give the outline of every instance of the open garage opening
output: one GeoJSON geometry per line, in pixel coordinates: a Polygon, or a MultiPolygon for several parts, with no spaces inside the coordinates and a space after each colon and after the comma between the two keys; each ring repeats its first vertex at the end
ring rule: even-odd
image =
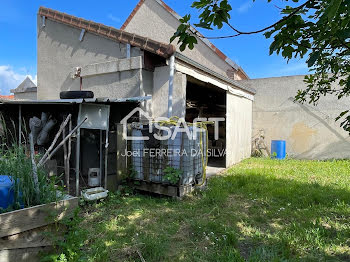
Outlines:
{"type": "MultiPolygon", "coordinates": [[[[186,99],[186,121],[191,122],[196,118],[226,118],[226,91],[213,85],[196,79],[190,76],[187,76],[186,99]]],[[[215,130],[214,125],[208,125],[208,146],[209,152],[208,167],[225,167],[226,157],[224,153],[226,148],[226,121],[219,121],[219,135],[218,139],[215,139],[215,130]]]]}

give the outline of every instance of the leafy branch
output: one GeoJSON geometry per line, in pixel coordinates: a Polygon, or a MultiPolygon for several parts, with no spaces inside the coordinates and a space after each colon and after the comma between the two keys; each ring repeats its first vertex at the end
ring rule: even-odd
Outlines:
{"type": "MultiPolygon", "coordinates": [[[[192,3],[192,7],[200,11],[199,22],[194,26],[208,30],[221,29],[225,24],[233,30],[235,34],[224,36],[204,36],[190,25],[191,15],[186,15],[180,20],[181,24],[171,39],[171,42],[177,39],[181,52],[187,48],[193,49],[199,38],[216,39],[234,38],[243,35],[249,35],[263,33],[266,38],[273,38],[270,48],[270,54],[276,53],[287,59],[308,57],[306,62],[312,75],[305,77],[306,89],[298,91],[295,97],[295,101],[301,103],[310,103],[316,105],[322,96],[333,95],[339,99],[350,96],[350,0],[309,0],[295,7],[287,6],[283,8],[279,8],[283,17],[271,25],[254,31],[243,31],[236,28],[230,21],[232,8],[228,0],[199,0],[192,3]]],[[[350,110],[345,110],[336,120],[342,119],[341,126],[350,133],[350,110]]],[[[291,0],[297,4],[301,0],[291,0]]]]}

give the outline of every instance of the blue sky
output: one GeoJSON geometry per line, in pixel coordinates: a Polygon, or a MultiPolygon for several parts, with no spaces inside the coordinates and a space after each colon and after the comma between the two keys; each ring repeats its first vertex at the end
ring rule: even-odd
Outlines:
{"type": "MultiPolygon", "coordinates": [[[[77,16],[119,28],[136,5],[139,0],[102,0],[98,1],[84,0],[61,0],[57,1],[49,0],[1,0],[0,17],[1,38],[0,43],[0,94],[9,94],[9,90],[17,87],[27,74],[36,82],[36,16],[39,6],[44,6],[77,16]]],[[[271,41],[260,35],[241,36],[233,39],[215,40],[211,41],[228,56],[242,67],[251,78],[257,78],[301,74],[305,75],[308,71],[304,60],[293,60],[288,63],[280,56],[273,55],[269,57],[269,46],[271,41]]],[[[277,0],[267,4],[267,0],[230,0],[233,7],[231,14],[231,21],[238,29],[248,31],[262,28],[278,20],[280,16],[278,8],[284,5],[283,1],[277,0]]],[[[184,0],[165,0],[166,3],[181,15],[191,12],[194,17],[197,11],[188,9],[192,1],[184,0]]],[[[229,28],[223,28],[223,30],[210,32],[200,31],[205,35],[220,35],[233,34],[229,28]]]]}

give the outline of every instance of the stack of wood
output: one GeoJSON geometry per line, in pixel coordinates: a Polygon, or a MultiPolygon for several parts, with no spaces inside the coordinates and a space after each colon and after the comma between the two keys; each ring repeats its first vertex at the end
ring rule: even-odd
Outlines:
{"type": "Polygon", "coordinates": [[[69,191],[69,172],[70,168],[69,163],[71,155],[71,138],[73,135],[82,125],[87,119],[87,117],[83,120],[72,130],[71,114],[70,113],[62,124],[61,124],[60,128],[47,151],[38,163],[36,165],[35,158],[33,132],[31,132],[29,136],[31,156],[33,169],[33,176],[35,188],[38,197],[39,196],[38,179],[37,172],[37,168],[43,166],[63,145],[64,149],[64,156],[65,176],[65,180],[68,193],[69,191]],[[66,137],[65,133],[65,129],[69,122],[69,133],[66,137]],[[56,144],[62,133],[62,141],[55,147],[56,144]],[[68,139],[68,147],[66,144],[68,139]]]}

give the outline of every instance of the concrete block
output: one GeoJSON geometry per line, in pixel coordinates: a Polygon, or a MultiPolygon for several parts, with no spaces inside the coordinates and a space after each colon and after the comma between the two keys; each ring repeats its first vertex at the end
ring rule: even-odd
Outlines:
{"type": "Polygon", "coordinates": [[[140,56],[136,56],[138,57],[134,57],[123,59],[119,59],[117,60],[100,63],[96,63],[85,66],[82,67],[81,72],[81,77],[87,77],[111,73],[120,72],[138,69],[142,69],[142,57],[140,56]]]}

